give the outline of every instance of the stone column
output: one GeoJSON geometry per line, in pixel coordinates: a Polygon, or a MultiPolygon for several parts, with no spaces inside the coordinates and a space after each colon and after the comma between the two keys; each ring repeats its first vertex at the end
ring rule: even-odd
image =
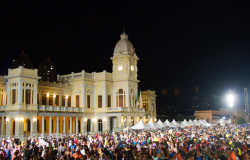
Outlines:
{"type": "Polygon", "coordinates": [[[75,103],[73,103],[75,98],[74,97],[73,92],[71,95],[71,107],[77,107],[72,105],[75,103]]]}
{"type": "Polygon", "coordinates": [[[112,128],[118,128],[117,122],[116,118],[112,118],[113,124],[112,128]]]}
{"type": "Polygon", "coordinates": [[[34,99],[33,93],[34,95],[34,90],[31,90],[31,95],[30,104],[34,104],[34,100],[33,97],[34,99]]]}
{"type": "Polygon", "coordinates": [[[52,124],[53,126],[52,121],[52,116],[49,116],[49,135],[51,135],[52,131],[52,124]]]}
{"type": "Polygon", "coordinates": [[[116,102],[116,94],[115,89],[115,85],[113,85],[113,107],[116,107],[115,100],[116,102]]]}
{"type": "Polygon", "coordinates": [[[37,100],[37,87],[38,89],[37,84],[34,84],[34,93],[33,104],[38,105],[37,100]]]}
{"type": "Polygon", "coordinates": [[[18,98],[17,103],[21,104],[22,102],[23,94],[22,96],[23,92],[22,94],[23,88],[23,87],[22,83],[18,83],[18,91],[17,95],[18,93],[18,98]]]}
{"type": "Polygon", "coordinates": [[[121,128],[122,127],[121,124],[122,124],[121,121],[121,116],[117,116],[118,118],[118,122],[117,123],[118,127],[116,128],[121,128]]]}
{"type": "Polygon", "coordinates": [[[81,93],[82,97],[81,96],[82,100],[82,107],[85,108],[85,104],[86,104],[85,100],[85,96],[86,88],[85,90],[86,87],[85,86],[87,85],[83,84],[82,85],[82,95],[81,93]]]}
{"type": "Polygon", "coordinates": [[[72,116],[70,116],[70,124],[69,122],[70,128],[70,137],[72,134],[72,116]]]}
{"type": "Polygon", "coordinates": [[[4,115],[2,115],[2,119],[1,128],[1,135],[4,135],[4,124],[5,120],[4,115]]]}
{"type": "Polygon", "coordinates": [[[62,104],[62,93],[60,91],[59,98],[59,105],[61,108],[62,104]]]}
{"type": "Polygon", "coordinates": [[[107,106],[107,86],[105,83],[103,86],[103,108],[106,108],[107,106]]]}
{"type": "Polygon", "coordinates": [[[33,136],[34,133],[37,133],[37,117],[34,117],[36,118],[32,118],[34,119],[29,121],[31,121],[31,127],[30,136],[33,136]]]}
{"type": "Polygon", "coordinates": [[[26,104],[26,89],[24,89],[24,104],[26,104]]]}
{"type": "Polygon", "coordinates": [[[81,120],[81,133],[85,133],[86,131],[85,132],[86,127],[83,125],[85,125],[84,118],[82,115],[81,120]]]}
{"type": "Polygon", "coordinates": [[[63,134],[66,134],[66,117],[64,115],[63,120],[63,134]]]}
{"type": "Polygon", "coordinates": [[[94,127],[93,128],[92,132],[98,132],[98,121],[97,123],[98,120],[96,118],[94,122],[92,119],[92,123],[94,123],[90,125],[94,127]]]}
{"type": "Polygon", "coordinates": [[[59,134],[59,116],[57,116],[56,123],[56,133],[59,134]]]}
{"type": "Polygon", "coordinates": [[[106,117],[104,122],[103,125],[103,131],[105,132],[110,131],[110,117],[106,117]]]}
{"type": "Polygon", "coordinates": [[[10,85],[11,84],[7,83],[7,104],[10,104],[10,94],[11,96],[10,89],[10,85]]]}
{"type": "Polygon", "coordinates": [[[138,117],[136,116],[134,116],[134,124],[135,126],[138,122],[138,117]]]}
{"type": "Polygon", "coordinates": [[[75,132],[78,133],[78,117],[76,117],[76,121],[75,125],[76,123],[75,127],[75,129],[76,127],[75,132]]]}
{"type": "Polygon", "coordinates": [[[39,97],[39,105],[42,105],[42,90],[40,90],[39,97]]]}
{"type": "Polygon", "coordinates": [[[131,127],[131,116],[127,116],[127,127],[131,127]]]}
{"type": "Polygon", "coordinates": [[[44,116],[42,116],[42,136],[44,136],[44,116]]]}
{"type": "Polygon", "coordinates": [[[96,108],[96,86],[94,84],[93,89],[93,107],[96,108]]]}
{"type": "Polygon", "coordinates": [[[126,98],[125,96],[126,100],[126,107],[130,107],[129,100],[129,91],[130,93],[129,88],[129,84],[126,84],[126,93],[125,91],[126,98]]]}

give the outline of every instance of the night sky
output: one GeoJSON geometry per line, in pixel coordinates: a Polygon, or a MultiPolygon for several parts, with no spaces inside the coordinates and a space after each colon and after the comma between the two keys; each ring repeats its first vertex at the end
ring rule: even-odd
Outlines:
{"type": "Polygon", "coordinates": [[[209,99],[210,104],[216,96],[219,102],[228,89],[232,89],[240,99],[243,95],[243,87],[250,87],[250,12],[248,3],[219,3],[215,1],[183,2],[179,1],[162,3],[164,1],[123,1],[115,2],[105,1],[90,3],[84,1],[71,3],[60,2],[56,3],[15,3],[2,5],[1,38],[2,39],[0,65],[2,74],[4,68],[12,63],[13,59],[23,51],[33,60],[35,67],[46,58],[50,58],[56,66],[58,74],[67,74],[84,70],[88,72],[101,72],[105,70],[112,73],[112,62],[109,58],[113,56],[114,48],[123,30],[123,21],[125,21],[125,30],[136,50],[137,56],[139,57],[138,68],[139,89],[146,90],[151,89],[156,90],[158,108],[169,106],[177,107],[177,112],[191,109],[191,97],[196,96],[209,99]]]}

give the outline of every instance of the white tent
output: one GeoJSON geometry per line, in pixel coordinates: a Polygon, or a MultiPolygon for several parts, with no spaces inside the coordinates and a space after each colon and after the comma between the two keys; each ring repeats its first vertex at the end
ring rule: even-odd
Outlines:
{"type": "Polygon", "coordinates": [[[157,123],[156,124],[161,128],[165,127],[166,125],[159,119],[157,123]]]}
{"type": "Polygon", "coordinates": [[[132,128],[129,127],[125,127],[127,128],[123,128],[123,132],[127,132],[130,131],[128,130],[132,128]]]}
{"type": "Polygon", "coordinates": [[[141,119],[137,124],[131,127],[133,129],[150,129],[150,127],[144,123],[143,122],[141,119]]]}
{"type": "Polygon", "coordinates": [[[205,124],[201,119],[199,119],[199,123],[204,126],[205,126],[206,122],[205,124]]]}
{"type": "Polygon", "coordinates": [[[160,128],[162,127],[158,126],[158,124],[154,123],[152,120],[152,119],[146,124],[149,126],[153,129],[156,129],[160,128]]]}
{"type": "Polygon", "coordinates": [[[188,122],[193,126],[194,125],[195,125],[193,121],[190,119],[188,122]]]}
{"type": "Polygon", "coordinates": [[[175,127],[173,124],[168,121],[168,119],[164,122],[165,126],[174,127],[175,127]]]}
{"type": "Polygon", "coordinates": [[[194,121],[193,121],[195,126],[200,126],[202,124],[200,122],[195,119],[194,121]]]}
{"type": "Polygon", "coordinates": [[[171,122],[175,127],[179,127],[179,123],[177,123],[173,118],[173,121],[171,122]]]}
{"type": "Polygon", "coordinates": [[[190,123],[186,121],[186,119],[184,119],[184,120],[180,125],[181,127],[192,126],[192,124],[190,124],[190,123]]]}
{"type": "Polygon", "coordinates": [[[211,124],[210,124],[203,119],[202,122],[203,122],[205,126],[211,126],[211,124]]]}

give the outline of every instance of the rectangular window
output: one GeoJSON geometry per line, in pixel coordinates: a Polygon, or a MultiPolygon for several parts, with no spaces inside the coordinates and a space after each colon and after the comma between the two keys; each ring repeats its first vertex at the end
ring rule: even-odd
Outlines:
{"type": "Polygon", "coordinates": [[[79,95],[77,95],[76,98],[76,107],[79,107],[79,95]]]}
{"type": "Polygon", "coordinates": [[[31,90],[26,90],[26,104],[30,104],[31,102],[31,90]]]}
{"type": "Polygon", "coordinates": [[[62,97],[62,106],[65,106],[65,103],[66,99],[65,98],[67,97],[63,96],[62,97]]]}
{"type": "Polygon", "coordinates": [[[123,95],[119,95],[119,107],[123,107],[123,95]]]}
{"type": "Polygon", "coordinates": [[[108,95],[108,107],[111,107],[111,95],[108,95]]]}
{"type": "Polygon", "coordinates": [[[55,106],[59,106],[59,95],[56,95],[55,106]]]}
{"type": "Polygon", "coordinates": [[[102,96],[100,94],[98,97],[98,108],[102,108],[102,96]]]}
{"type": "Polygon", "coordinates": [[[42,105],[46,105],[46,94],[43,94],[42,97],[42,105]]]}
{"type": "Polygon", "coordinates": [[[39,93],[37,93],[37,104],[39,104],[39,93]]]}
{"type": "Polygon", "coordinates": [[[87,95],[87,108],[90,108],[90,95],[87,95]]]}
{"type": "Polygon", "coordinates": [[[14,90],[16,89],[12,90],[12,104],[15,104],[16,102],[16,90],[14,90]]]}
{"type": "Polygon", "coordinates": [[[71,96],[68,96],[68,107],[71,107],[71,96]]]}
{"type": "Polygon", "coordinates": [[[53,106],[53,95],[50,94],[49,97],[49,105],[52,106],[53,106]]]}

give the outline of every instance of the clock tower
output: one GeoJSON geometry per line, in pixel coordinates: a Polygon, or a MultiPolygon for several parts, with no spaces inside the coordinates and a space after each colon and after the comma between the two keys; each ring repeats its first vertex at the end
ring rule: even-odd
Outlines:
{"type": "Polygon", "coordinates": [[[138,59],[139,59],[136,54],[135,49],[132,44],[128,39],[128,35],[124,32],[120,35],[121,38],[116,45],[114,51],[113,56],[111,59],[113,62],[113,80],[116,81],[137,81],[137,70],[138,72],[137,63],[138,59]]]}

